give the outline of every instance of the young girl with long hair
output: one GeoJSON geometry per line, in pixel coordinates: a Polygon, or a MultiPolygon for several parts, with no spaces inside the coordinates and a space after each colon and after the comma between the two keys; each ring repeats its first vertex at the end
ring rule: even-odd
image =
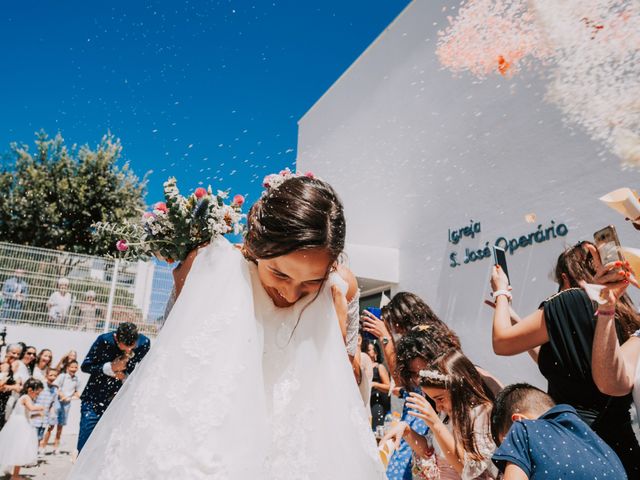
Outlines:
{"type": "Polygon", "coordinates": [[[44,348],[40,351],[37,357],[35,362],[35,366],[32,374],[33,378],[37,379],[44,383],[46,380],[45,376],[47,371],[51,365],[52,361],[52,350],[44,348]]]}
{"type": "Polygon", "coordinates": [[[17,401],[8,422],[0,432],[0,465],[10,465],[14,466],[11,479],[17,479],[24,478],[19,475],[21,466],[29,465],[37,461],[38,442],[36,428],[31,425],[30,421],[31,415],[44,413],[44,407],[34,404],[43,387],[43,383],[30,377],[24,384],[20,397],[17,401]]]}
{"type": "Polygon", "coordinates": [[[59,373],[65,373],[67,368],[68,364],[73,361],[77,361],[77,353],[75,350],[71,350],[65,354],[59,361],[55,368],[59,373]]]}
{"type": "Polygon", "coordinates": [[[434,479],[492,479],[497,477],[497,470],[491,461],[491,456],[496,447],[491,437],[490,416],[494,395],[486,385],[473,363],[459,351],[450,350],[435,361],[429,367],[418,372],[421,389],[435,404],[435,409],[426,398],[416,393],[411,393],[407,403],[412,415],[422,419],[430,429],[427,435],[421,435],[410,428],[405,422],[400,422],[387,436],[399,442],[403,437],[414,451],[413,478],[434,479]]]}

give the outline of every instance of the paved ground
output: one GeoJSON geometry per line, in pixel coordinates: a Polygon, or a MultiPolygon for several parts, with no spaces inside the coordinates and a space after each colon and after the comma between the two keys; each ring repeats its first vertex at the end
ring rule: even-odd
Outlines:
{"type": "MultiPolygon", "coordinates": [[[[51,452],[52,446],[48,447],[47,452],[44,457],[38,461],[38,465],[33,467],[22,468],[20,474],[25,478],[31,480],[38,480],[42,479],[53,480],[65,480],[72,467],[72,454],[75,450],[77,435],[63,435],[61,443],[60,453],[55,455],[51,452]]],[[[0,477],[3,480],[10,478],[10,475],[0,477]]]]}

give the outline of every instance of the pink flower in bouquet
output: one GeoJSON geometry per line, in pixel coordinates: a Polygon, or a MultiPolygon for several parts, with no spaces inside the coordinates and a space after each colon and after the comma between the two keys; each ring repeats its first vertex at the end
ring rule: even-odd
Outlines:
{"type": "Polygon", "coordinates": [[[202,187],[198,187],[195,191],[194,193],[197,199],[200,199],[208,194],[206,189],[202,187]]]}
{"type": "Polygon", "coordinates": [[[154,218],[157,216],[152,212],[144,212],[143,217],[145,219],[150,218],[154,218]]]}
{"type": "Polygon", "coordinates": [[[315,176],[310,170],[303,175],[309,178],[315,178],[315,176]]]}
{"type": "Polygon", "coordinates": [[[127,251],[129,247],[126,241],[127,240],[120,240],[116,242],[116,249],[121,252],[127,251]]]}
{"type": "Polygon", "coordinates": [[[238,194],[233,197],[233,202],[232,200],[233,205],[240,207],[244,204],[245,200],[244,196],[239,194],[238,194]]]}
{"type": "Polygon", "coordinates": [[[155,211],[159,211],[165,213],[167,213],[168,209],[165,203],[163,202],[157,202],[153,207],[155,211]]]}

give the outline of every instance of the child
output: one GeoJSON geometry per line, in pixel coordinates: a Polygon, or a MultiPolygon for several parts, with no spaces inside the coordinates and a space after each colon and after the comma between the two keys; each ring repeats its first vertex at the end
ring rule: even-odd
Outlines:
{"type": "Polygon", "coordinates": [[[561,478],[570,478],[574,480],[601,478],[612,480],[627,478],[623,465],[612,449],[593,431],[580,418],[573,407],[563,404],[555,405],[550,396],[537,388],[527,384],[523,383],[507,386],[497,397],[492,415],[492,432],[497,444],[501,444],[493,456],[493,460],[504,474],[504,480],[561,478]]]}
{"type": "Polygon", "coordinates": [[[33,464],[37,461],[38,442],[36,430],[31,424],[29,420],[30,415],[37,412],[42,415],[45,407],[34,403],[39,394],[43,389],[43,383],[30,377],[24,384],[21,396],[18,400],[5,427],[0,432],[0,465],[14,465],[12,480],[16,480],[22,478],[19,474],[21,466],[33,464]]]}
{"type": "Polygon", "coordinates": [[[419,371],[421,390],[435,402],[437,413],[427,399],[420,395],[411,393],[406,406],[414,411],[411,414],[425,421],[429,429],[429,437],[419,435],[403,422],[392,429],[389,436],[397,438],[402,435],[414,452],[413,478],[426,479],[497,479],[498,472],[491,460],[495,445],[491,437],[490,418],[493,395],[471,361],[460,352],[453,350],[443,355],[428,368],[419,371]]]}
{"type": "Polygon", "coordinates": [[[46,373],[45,377],[47,382],[42,391],[38,396],[36,400],[36,404],[42,406],[44,414],[33,419],[32,424],[37,429],[39,444],[39,454],[43,454],[48,441],[48,434],[45,438],[45,431],[53,429],[50,425],[54,425],[56,420],[54,413],[54,409],[57,403],[58,391],[58,386],[54,383],[59,373],[54,368],[49,368],[46,373]]]}
{"type": "MultiPolygon", "coordinates": [[[[57,427],[54,445],[54,453],[58,452],[62,431],[67,422],[71,404],[71,400],[75,400],[80,398],[79,380],[76,374],[79,367],[77,360],[72,360],[68,363],[66,373],[61,373],[54,382],[58,387],[58,397],[59,401],[56,406],[56,413],[57,427]]],[[[44,438],[44,446],[48,443],[49,437],[55,425],[51,425],[44,438]]]]}

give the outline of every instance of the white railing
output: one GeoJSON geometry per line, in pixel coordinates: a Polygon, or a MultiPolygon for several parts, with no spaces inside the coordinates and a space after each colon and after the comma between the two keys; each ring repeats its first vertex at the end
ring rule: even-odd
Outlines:
{"type": "Polygon", "coordinates": [[[79,330],[99,332],[111,329],[121,322],[130,321],[138,325],[142,333],[154,335],[163,322],[165,309],[172,287],[171,267],[155,262],[129,262],[102,257],[84,255],[0,242],[0,291],[2,295],[2,303],[0,307],[0,325],[23,324],[70,330],[79,330]],[[65,292],[59,288],[60,279],[67,279],[69,284],[65,292]]]}

